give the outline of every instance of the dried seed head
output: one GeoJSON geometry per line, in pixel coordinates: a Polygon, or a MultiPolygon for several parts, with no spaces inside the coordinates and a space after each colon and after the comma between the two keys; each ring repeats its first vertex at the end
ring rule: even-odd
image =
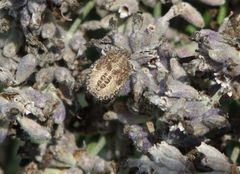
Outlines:
{"type": "Polygon", "coordinates": [[[177,3],[171,7],[169,11],[163,17],[165,21],[168,21],[173,18],[177,16],[181,16],[182,17],[190,23],[200,28],[204,27],[204,21],[200,13],[190,4],[185,2],[180,2],[182,3],[177,3]]]}
{"type": "Polygon", "coordinates": [[[56,26],[52,23],[47,23],[43,25],[42,28],[41,34],[42,38],[45,38],[43,39],[49,38],[49,39],[54,37],[54,36],[56,32],[56,26]]]}
{"type": "Polygon", "coordinates": [[[231,168],[230,165],[225,155],[223,154],[215,148],[202,142],[200,146],[196,147],[196,148],[200,153],[204,154],[204,156],[201,160],[201,165],[206,166],[210,168],[217,173],[232,173],[230,172],[231,168]]]}
{"type": "Polygon", "coordinates": [[[222,34],[226,36],[226,35],[230,36],[234,38],[238,38],[240,34],[240,24],[239,26],[240,20],[240,14],[229,13],[231,14],[226,18],[225,18],[223,23],[220,27],[218,31],[222,34]]]}
{"type": "Polygon", "coordinates": [[[0,33],[4,33],[10,30],[11,26],[11,24],[10,20],[9,20],[3,16],[0,16],[1,17],[0,22],[0,33]]]}
{"type": "MultiPolygon", "coordinates": [[[[169,171],[177,171],[177,173],[187,173],[190,171],[190,167],[191,167],[186,159],[186,157],[182,155],[182,153],[175,147],[166,143],[167,142],[163,141],[159,144],[159,143],[154,144],[151,148],[149,148],[148,152],[151,160],[158,164],[159,166],[163,166],[167,168],[169,171]]],[[[172,172],[168,172],[170,173],[172,172]]]]}
{"type": "Polygon", "coordinates": [[[123,50],[116,50],[110,52],[103,56],[98,60],[96,62],[92,67],[90,73],[88,74],[86,83],[88,92],[89,92],[94,96],[100,100],[108,100],[114,97],[125,83],[128,79],[130,74],[131,68],[130,64],[128,60],[130,56],[130,55],[127,51],[123,50]]]}
{"type": "Polygon", "coordinates": [[[21,59],[19,64],[17,68],[16,75],[16,80],[18,83],[22,83],[24,81],[34,72],[37,65],[37,61],[35,56],[31,54],[28,54],[26,55],[21,59]]]}
{"type": "Polygon", "coordinates": [[[51,139],[51,135],[46,127],[44,127],[39,124],[33,120],[26,117],[18,117],[17,120],[23,130],[27,133],[29,137],[28,137],[31,141],[32,142],[39,144],[41,144],[47,142],[51,139]],[[36,131],[33,131],[34,130],[36,131]]]}

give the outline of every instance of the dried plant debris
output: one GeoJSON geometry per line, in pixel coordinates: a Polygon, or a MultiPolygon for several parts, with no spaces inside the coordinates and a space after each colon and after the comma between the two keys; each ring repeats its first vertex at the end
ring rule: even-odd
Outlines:
{"type": "Polygon", "coordinates": [[[47,173],[51,171],[58,173],[66,172],[69,173],[109,173],[114,174],[116,169],[115,168],[115,164],[111,162],[106,161],[97,156],[93,156],[88,154],[84,148],[81,149],[76,146],[74,136],[67,132],[54,144],[47,146],[41,147],[41,157],[36,158],[35,163],[31,163],[27,166],[25,168],[22,173],[26,174],[30,172],[35,173],[33,172],[47,173]],[[44,169],[40,169],[41,164],[47,167],[44,169]],[[37,163],[39,165],[39,169],[38,167],[37,163]]]}
{"type": "Polygon", "coordinates": [[[16,165],[9,156],[9,149],[16,151],[19,158],[15,173],[31,174],[35,173],[42,174],[128,173],[187,174],[203,173],[234,174],[239,172],[239,121],[238,117],[240,92],[240,15],[234,11],[224,18],[224,12],[236,2],[228,2],[229,6],[225,5],[225,0],[201,0],[197,2],[180,0],[97,0],[84,1],[76,0],[1,0],[0,5],[0,166],[0,173],[9,172],[8,166],[16,165]],[[209,22],[212,10],[216,10],[217,17],[210,19],[217,24],[215,29],[204,28],[204,22],[209,22]],[[190,37],[185,30],[196,30],[190,37]],[[177,25],[185,19],[182,26],[177,25]],[[232,108],[232,102],[238,108],[232,108]]]}

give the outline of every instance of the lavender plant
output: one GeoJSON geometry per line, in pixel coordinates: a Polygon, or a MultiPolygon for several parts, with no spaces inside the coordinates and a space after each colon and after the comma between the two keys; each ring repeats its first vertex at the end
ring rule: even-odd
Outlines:
{"type": "Polygon", "coordinates": [[[240,66],[239,46],[240,18],[236,12],[229,13],[217,30],[204,28],[204,18],[199,7],[216,8],[230,2],[223,0],[202,0],[198,2],[175,0],[118,0],[93,0],[89,1],[67,0],[1,0],[0,5],[0,141],[2,147],[0,151],[0,173],[11,173],[6,165],[12,165],[12,161],[8,161],[7,144],[14,140],[18,140],[16,146],[19,163],[12,173],[37,174],[120,173],[170,173],[174,174],[187,173],[217,173],[221,174],[238,173],[239,134],[235,129],[239,123],[238,119],[234,124],[230,109],[225,104],[230,101],[238,101],[240,94],[239,82],[240,66]],[[185,21],[198,29],[190,37],[182,30],[183,26],[177,27],[173,25],[175,21],[185,21]],[[231,142],[235,142],[234,148],[228,148],[231,142]]]}

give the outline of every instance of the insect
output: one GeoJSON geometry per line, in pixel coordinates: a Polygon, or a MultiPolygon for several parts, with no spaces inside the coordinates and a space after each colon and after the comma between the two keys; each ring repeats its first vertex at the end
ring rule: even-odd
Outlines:
{"type": "Polygon", "coordinates": [[[120,89],[125,84],[129,77],[132,69],[129,61],[128,60],[130,57],[130,53],[125,50],[113,50],[108,53],[95,62],[96,63],[92,66],[91,71],[88,75],[87,82],[87,90],[94,96],[100,100],[106,100],[115,96],[120,89]]]}
{"type": "MultiPolygon", "coordinates": [[[[86,78],[86,88],[89,93],[99,100],[111,100],[120,93],[125,95],[132,91],[134,101],[139,101],[144,90],[147,89],[151,91],[158,92],[159,88],[151,74],[150,69],[158,68],[156,62],[160,63],[160,56],[158,51],[163,41],[161,37],[165,30],[166,21],[157,21],[160,23],[148,24],[143,27],[143,19],[141,14],[136,14],[132,19],[133,26],[132,29],[129,33],[122,33],[115,30],[118,27],[113,26],[113,31],[101,39],[94,39],[90,41],[90,45],[99,49],[105,54],[91,66],[86,78]]],[[[114,25],[114,21],[112,21],[112,25],[114,25]]]]}

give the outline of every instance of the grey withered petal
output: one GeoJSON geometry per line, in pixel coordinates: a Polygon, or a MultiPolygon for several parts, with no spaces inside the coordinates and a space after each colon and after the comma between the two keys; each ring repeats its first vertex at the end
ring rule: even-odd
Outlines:
{"type": "Polygon", "coordinates": [[[182,155],[182,153],[175,147],[168,144],[164,141],[163,141],[160,143],[154,144],[148,151],[150,159],[152,160],[159,165],[167,168],[171,171],[184,172],[189,172],[189,169],[190,165],[188,162],[186,157],[182,155]]]}
{"type": "Polygon", "coordinates": [[[192,43],[182,45],[176,48],[175,47],[174,53],[180,58],[185,58],[193,56],[197,55],[196,54],[196,50],[198,49],[198,45],[194,42],[190,42],[192,43]]]}
{"type": "Polygon", "coordinates": [[[51,21],[50,23],[46,23],[42,25],[42,27],[41,34],[42,38],[46,39],[50,39],[53,38],[56,32],[56,27],[51,21]]]}
{"type": "Polygon", "coordinates": [[[6,44],[3,49],[3,54],[4,56],[9,58],[12,57],[16,56],[17,53],[20,47],[15,44],[14,42],[9,42],[11,43],[6,44]]]}
{"type": "Polygon", "coordinates": [[[16,120],[17,116],[19,116],[20,115],[22,110],[21,106],[19,106],[19,105],[15,103],[10,102],[2,105],[0,105],[0,120],[16,120]]]}
{"type": "Polygon", "coordinates": [[[198,42],[199,47],[199,51],[204,54],[208,54],[211,59],[217,62],[225,64],[240,64],[239,55],[239,53],[234,44],[236,44],[234,40],[230,37],[228,36],[224,36],[221,34],[217,32],[207,29],[203,29],[193,35],[193,39],[198,42]],[[221,51],[223,50],[229,50],[227,51],[221,51]]]}
{"type": "Polygon", "coordinates": [[[175,104],[177,100],[176,98],[172,98],[164,96],[160,96],[157,94],[155,94],[151,92],[146,91],[145,93],[144,91],[144,96],[148,101],[150,103],[156,106],[163,111],[167,111],[168,110],[175,104]]]}
{"type": "Polygon", "coordinates": [[[78,146],[76,144],[76,139],[75,139],[76,137],[71,133],[67,131],[66,130],[64,134],[58,142],[58,145],[64,146],[64,147],[67,151],[72,152],[72,153],[78,149],[78,146]]]}
{"type": "Polygon", "coordinates": [[[63,60],[65,60],[67,64],[69,69],[73,69],[74,65],[74,61],[76,60],[77,56],[75,51],[68,46],[66,46],[63,53],[63,60]]]}
{"type": "Polygon", "coordinates": [[[2,96],[2,93],[0,93],[1,94],[0,97],[0,109],[1,107],[1,106],[10,102],[8,99],[2,96]]]}
{"type": "Polygon", "coordinates": [[[16,10],[24,6],[27,2],[27,0],[17,1],[19,0],[10,0],[12,7],[11,5],[11,10],[16,10]]]}
{"type": "Polygon", "coordinates": [[[184,69],[188,72],[187,73],[192,75],[195,76],[195,73],[198,71],[204,72],[205,71],[215,70],[215,68],[210,64],[206,61],[205,57],[204,57],[200,55],[199,55],[197,59],[193,59],[192,61],[185,63],[183,63],[183,65],[184,69]]]}
{"type": "Polygon", "coordinates": [[[66,110],[64,105],[62,101],[58,101],[60,102],[55,107],[53,111],[53,116],[52,114],[53,119],[56,124],[62,124],[66,116],[66,110]]]}
{"type": "MultiPolygon", "coordinates": [[[[211,127],[209,128],[203,123],[204,115],[211,107],[206,104],[206,100],[202,101],[188,101],[180,99],[177,99],[180,101],[175,101],[175,102],[169,110],[169,111],[164,113],[164,118],[167,120],[175,120],[184,122],[185,124],[191,126],[191,129],[187,129],[186,131],[192,134],[197,135],[203,135],[207,133],[213,126],[209,126],[211,127]]],[[[224,124],[223,127],[228,125],[224,124]]],[[[213,125],[216,126],[213,128],[217,127],[217,125],[213,125]]],[[[186,128],[188,127],[183,126],[186,128]]]]}
{"type": "Polygon", "coordinates": [[[128,122],[126,121],[121,118],[122,114],[120,112],[120,114],[116,112],[112,111],[107,111],[109,112],[104,113],[103,118],[105,120],[119,120],[121,122],[126,124],[128,122]]]}
{"type": "Polygon", "coordinates": [[[178,173],[175,171],[171,171],[168,169],[164,167],[160,166],[153,161],[150,160],[146,155],[142,155],[141,158],[138,159],[134,158],[128,158],[127,161],[127,166],[130,168],[137,168],[138,171],[136,172],[143,173],[149,173],[164,174],[168,173],[169,174],[174,174],[178,173]]]}
{"type": "Polygon", "coordinates": [[[43,94],[39,91],[32,88],[33,87],[29,87],[27,88],[23,88],[21,91],[28,97],[30,101],[34,102],[34,106],[41,108],[44,108],[46,104],[49,99],[49,97],[43,94]]]}
{"type": "Polygon", "coordinates": [[[9,71],[11,72],[15,72],[17,68],[18,64],[14,59],[4,57],[2,54],[2,50],[0,48],[0,63],[1,67],[0,65],[1,68],[5,68],[9,71]]]}
{"type": "Polygon", "coordinates": [[[86,49],[86,45],[85,47],[86,41],[84,37],[83,38],[83,33],[79,32],[77,33],[75,33],[72,38],[71,40],[70,38],[69,44],[73,51],[77,52],[78,54],[78,56],[84,55],[83,54],[86,49]]]}
{"type": "Polygon", "coordinates": [[[186,82],[188,79],[186,71],[184,69],[177,60],[176,58],[174,58],[170,59],[171,74],[174,80],[177,80],[181,82],[186,82]]]}
{"type": "MultiPolygon", "coordinates": [[[[134,89],[135,87],[138,89],[143,88],[148,88],[148,90],[152,92],[157,93],[160,91],[159,87],[155,80],[153,76],[147,68],[143,67],[144,68],[141,68],[137,70],[138,74],[137,75],[133,75],[136,79],[136,83],[134,84],[134,89]]],[[[134,91],[135,92],[138,92],[136,91],[135,90],[135,88],[134,91]]]]}
{"type": "Polygon", "coordinates": [[[116,2],[113,0],[96,0],[96,4],[101,7],[105,9],[106,10],[114,11],[118,10],[119,6],[123,1],[120,1],[116,2]]]}
{"type": "MultiPolygon", "coordinates": [[[[50,166],[67,167],[71,167],[75,166],[77,161],[76,160],[74,157],[74,154],[70,151],[68,151],[68,150],[63,147],[65,146],[57,145],[55,146],[50,146],[50,148],[49,148],[52,154],[54,154],[53,157],[53,158],[50,162],[50,166]]],[[[66,142],[67,144],[71,142],[66,142]]]]}
{"type": "Polygon", "coordinates": [[[24,41],[23,34],[19,30],[15,29],[14,28],[11,32],[9,37],[7,43],[6,42],[3,48],[3,55],[6,57],[11,58],[15,56],[16,56],[17,53],[22,45],[24,41]]]}
{"type": "Polygon", "coordinates": [[[159,41],[161,37],[160,37],[158,32],[160,31],[156,31],[156,30],[160,29],[156,27],[158,26],[154,24],[151,24],[149,25],[145,28],[143,37],[144,41],[143,43],[142,41],[142,46],[145,47],[153,48],[159,45],[159,41]],[[148,45],[152,45],[151,47],[148,45]]]}
{"type": "Polygon", "coordinates": [[[234,38],[239,37],[240,35],[240,24],[239,26],[240,19],[240,15],[238,14],[234,14],[236,13],[231,12],[229,16],[225,18],[223,22],[219,28],[218,30],[221,34],[230,36],[234,38]]]}
{"type": "Polygon", "coordinates": [[[196,147],[196,149],[200,152],[204,154],[204,158],[202,159],[201,160],[201,164],[205,166],[209,167],[215,171],[217,172],[221,172],[230,173],[231,169],[231,166],[226,157],[223,153],[220,152],[215,148],[202,142],[200,146],[196,147]]]}
{"type": "Polygon", "coordinates": [[[28,137],[30,141],[35,143],[40,144],[48,142],[51,138],[51,135],[48,129],[47,128],[42,126],[33,120],[26,117],[22,117],[20,116],[16,118],[18,119],[17,120],[23,130],[27,133],[29,137],[28,137]]]}
{"type": "Polygon", "coordinates": [[[72,91],[73,87],[74,89],[75,80],[72,76],[72,75],[69,69],[68,69],[64,67],[58,67],[55,69],[54,76],[57,82],[65,86],[69,90],[65,91],[67,95],[71,95],[72,91]]]}
{"type": "Polygon", "coordinates": [[[173,18],[173,17],[180,16],[190,23],[200,28],[202,28],[204,26],[204,22],[203,18],[199,12],[193,6],[188,3],[184,2],[180,2],[182,3],[177,3],[173,5],[167,13],[167,14],[164,15],[167,20],[169,20],[173,18]]]}
{"type": "Polygon", "coordinates": [[[4,15],[4,14],[0,12],[0,33],[4,33],[9,31],[11,27],[11,23],[13,23],[9,20],[11,19],[9,19],[5,16],[4,15]]]}
{"type": "Polygon", "coordinates": [[[206,113],[204,113],[202,117],[203,117],[203,124],[207,126],[210,129],[216,128],[220,128],[228,126],[229,124],[226,118],[222,115],[220,115],[220,110],[215,108],[213,108],[209,109],[206,113]]]}
{"type": "Polygon", "coordinates": [[[21,58],[20,62],[17,68],[16,75],[16,80],[18,83],[22,83],[24,81],[34,72],[37,65],[37,61],[36,57],[32,54],[29,54],[25,55],[25,56],[21,58]]]}
{"type": "Polygon", "coordinates": [[[124,133],[129,137],[134,144],[137,149],[144,152],[147,152],[148,150],[152,145],[148,138],[148,134],[143,128],[138,125],[125,125],[124,129],[124,133]]]}
{"type": "MultiPolygon", "coordinates": [[[[138,13],[129,18],[128,19],[125,26],[124,27],[121,31],[126,35],[127,35],[131,34],[137,27],[138,30],[142,28],[143,29],[147,28],[147,26],[151,25],[149,24],[154,24],[154,20],[155,21],[152,15],[151,15],[148,13],[144,12],[140,14],[138,13]],[[134,17],[137,15],[141,15],[142,21],[135,21],[134,17]]],[[[159,31],[159,28],[158,29],[159,31]]]]}
{"type": "MultiPolygon", "coordinates": [[[[209,57],[215,61],[221,63],[226,63],[227,65],[232,64],[240,64],[239,53],[236,49],[236,48],[227,44],[218,44],[217,48],[212,50],[208,50],[209,57]],[[227,50],[227,52],[225,51],[222,50],[227,50]]],[[[210,42],[214,44],[216,43],[212,42],[210,42]]]]}
{"type": "Polygon", "coordinates": [[[125,35],[119,32],[117,32],[113,34],[113,39],[114,45],[119,46],[117,47],[123,48],[129,50],[130,50],[129,42],[129,38],[125,35]]]}
{"type": "Polygon", "coordinates": [[[38,95],[39,97],[39,105],[38,105],[38,101],[35,97],[37,96],[32,96],[31,93],[32,92],[28,93],[27,94],[25,90],[28,88],[18,89],[16,87],[16,91],[18,91],[19,95],[14,96],[13,100],[14,102],[14,103],[18,104],[23,107],[22,113],[28,115],[28,114],[32,114],[32,116],[37,118],[37,119],[41,121],[45,121],[46,119],[43,112],[42,108],[38,106],[40,106],[41,106],[43,98],[42,96],[38,95]]]}
{"type": "Polygon", "coordinates": [[[206,115],[200,115],[199,118],[200,119],[196,118],[191,121],[191,126],[192,126],[194,130],[194,134],[197,135],[202,135],[215,128],[221,129],[219,128],[229,127],[229,124],[227,120],[226,116],[222,115],[211,115],[207,117],[204,116],[206,115]]]}
{"type": "Polygon", "coordinates": [[[15,81],[13,73],[12,73],[6,68],[0,67],[0,83],[4,85],[10,86],[16,84],[16,81],[15,81]]]}
{"type": "MultiPolygon", "coordinates": [[[[74,156],[74,153],[77,149],[77,147],[75,143],[75,139],[74,135],[66,131],[65,133],[60,136],[57,140],[55,144],[51,144],[46,152],[47,153],[50,153],[51,159],[49,159],[49,167],[71,167],[75,166],[76,162],[76,160],[74,156]]],[[[49,154],[45,154],[47,155],[49,154]]]]}
{"type": "Polygon", "coordinates": [[[142,26],[143,22],[143,18],[141,14],[137,13],[138,14],[133,15],[132,20],[132,32],[129,37],[129,44],[131,48],[132,52],[134,52],[138,50],[142,49],[141,46],[142,41],[143,37],[143,32],[144,28],[142,26]]]}
{"type": "Polygon", "coordinates": [[[49,146],[49,150],[52,157],[49,162],[49,166],[54,167],[55,169],[56,166],[61,167],[79,167],[87,173],[87,172],[94,173],[112,173],[108,171],[113,171],[113,167],[111,166],[111,162],[104,161],[104,160],[96,156],[89,155],[86,151],[82,149],[78,149],[75,138],[73,134],[69,132],[64,132],[66,133],[61,136],[61,138],[57,140],[56,144],[52,144],[49,146]]]}
{"type": "Polygon", "coordinates": [[[32,117],[36,117],[39,121],[46,121],[46,119],[42,109],[37,107],[35,107],[33,102],[31,102],[29,103],[24,106],[25,110],[25,114],[28,114],[26,115],[30,114],[35,115],[32,117]]]}
{"type": "Polygon", "coordinates": [[[20,22],[22,27],[25,28],[29,25],[31,19],[30,14],[26,6],[24,7],[23,8],[20,12],[20,22]]]}
{"type": "Polygon", "coordinates": [[[32,17],[31,21],[32,25],[33,26],[38,28],[41,24],[42,19],[42,15],[46,8],[46,1],[44,0],[36,0],[38,1],[33,0],[29,0],[27,4],[28,10],[31,13],[32,17]]]}
{"type": "MultiPolygon", "coordinates": [[[[44,88],[43,92],[44,94],[49,96],[50,98],[50,100],[48,100],[48,104],[45,106],[44,110],[43,110],[45,114],[49,114],[52,115],[56,105],[57,105],[60,100],[59,97],[61,96],[58,96],[60,91],[58,90],[60,89],[55,88],[53,84],[52,83],[50,84],[44,88]]],[[[63,97],[62,95],[63,100],[69,104],[71,104],[71,100],[63,97]]],[[[60,119],[62,119],[61,116],[60,119]]],[[[62,116],[64,116],[63,114],[62,116]]]]}
{"type": "Polygon", "coordinates": [[[155,35],[158,37],[156,38],[155,39],[163,37],[169,28],[169,20],[175,17],[176,16],[170,16],[172,15],[168,16],[170,15],[168,14],[172,12],[168,12],[172,10],[171,9],[165,14],[165,15],[159,18],[154,22],[155,28],[155,35]]]}
{"type": "Polygon", "coordinates": [[[183,111],[185,116],[189,118],[189,119],[193,119],[196,118],[206,112],[206,111],[211,107],[204,103],[205,102],[210,102],[207,100],[202,101],[204,102],[200,101],[186,101],[186,103],[184,105],[183,111]]]}
{"type": "Polygon", "coordinates": [[[149,50],[158,46],[160,41],[159,41],[162,35],[166,30],[166,29],[168,26],[168,22],[159,22],[165,20],[160,20],[161,18],[158,20],[154,22],[154,20],[146,14],[140,14],[136,13],[132,18],[132,32],[129,37],[129,42],[131,49],[134,53],[136,51],[140,52],[149,51],[149,50]],[[148,22],[145,21],[149,18],[148,22]]]}
{"type": "Polygon", "coordinates": [[[188,3],[184,2],[186,3],[181,3],[178,8],[180,8],[180,16],[182,17],[190,23],[196,26],[201,28],[205,25],[204,22],[202,15],[198,12],[198,10],[188,3]]]}
{"type": "Polygon", "coordinates": [[[83,170],[87,173],[105,173],[114,174],[116,173],[114,165],[114,163],[106,161],[98,156],[94,156],[89,154],[86,153],[88,152],[83,151],[79,151],[79,157],[77,162],[77,166],[83,170]]]}
{"type": "Polygon", "coordinates": [[[199,99],[199,92],[191,86],[183,83],[181,81],[175,80],[170,76],[167,78],[166,85],[167,91],[165,93],[167,96],[172,97],[182,98],[191,99],[199,99]]]}
{"type": "Polygon", "coordinates": [[[225,2],[225,0],[198,0],[208,5],[215,6],[219,6],[224,4],[225,2]]]}
{"type": "Polygon", "coordinates": [[[218,32],[208,29],[201,29],[201,30],[194,33],[192,37],[193,40],[198,42],[198,43],[200,42],[204,44],[206,44],[203,46],[206,46],[207,43],[208,45],[208,41],[212,41],[213,40],[219,42],[224,42],[224,40],[223,36],[218,33],[218,32]]]}
{"type": "Polygon", "coordinates": [[[0,3],[0,10],[6,8],[8,8],[12,6],[12,2],[9,0],[2,0],[0,3]]]}
{"type": "Polygon", "coordinates": [[[51,83],[53,81],[54,77],[54,72],[56,68],[54,67],[49,67],[47,68],[43,68],[38,71],[36,75],[36,81],[35,86],[39,89],[40,89],[49,83],[51,83]]]}
{"type": "Polygon", "coordinates": [[[54,74],[54,76],[57,81],[57,82],[61,83],[65,83],[74,82],[74,79],[71,74],[70,70],[64,67],[56,67],[54,74]]]}
{"type": "Polygon", "coordinates": [[[240,75],[240,65],[231,65],[233,66],[224,67],[223,70],[224,74],[230,75],[232,77],[236,77],[240,75]]]}

